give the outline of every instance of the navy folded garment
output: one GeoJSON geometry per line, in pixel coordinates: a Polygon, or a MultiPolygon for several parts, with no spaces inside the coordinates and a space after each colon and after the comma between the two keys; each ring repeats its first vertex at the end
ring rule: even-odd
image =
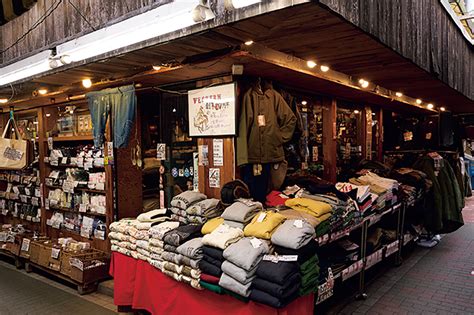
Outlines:
{"type": "Polygon", "coordinates": [[[268,305],[275,308],[280,308],[284,307],[290,303],[298,297],[298,289],[294,290],[288,297],[284,299],[280,299],[273,296],[265,292],[261,291],[257,289],[252,289],[251,293],[249,297],[251,300],[264,304],[268,305]]]}
{"type": "Polygon", "coordinates": [[[213,247],[205,245],[202,247],[203,253],[203,254],[211,257],[215,259],[220,261],[224,261],[225,259],[223,256],[223,250],[213,247]]]}
{"type": "Polygon", "coordinates": [[[311,258],[316,254],[318,247],[316,241],[312,240],[306,245],[297,250],[293,249],[291,249],[279,246],[274,245],[274,252],[279,255],[297,255],[298,257],[298,262],[301,264],[311,258]]]}
{"type": "Polygon", "coordinates": [[[253,288],[263,291],[279,299],[285,299],[289,297],[294,291],[299,289],[301,285],[301,278],[299,273],[295,273],[289,277],[287,281],[283,284],[279,284],[257,277],[252,282],[253,288]]]}
{"type": "Polygon", "coordinates": [[[222,270],[218,267],[204,260],[201,260],[199,263],[199,268],[202,272],[216,277],[220,277],[222,274],[222,270]]]}
{"type": "Polygon", "coordinates": [[[219,268],[220,269],[224,260],[218,260],[212,257],[205,254],[203,256],[203,260],[204,260],[213,265],[219,268]]]}
{"type": "Polygon", "coordinates": [[[268,261],[261,261],[258,266],[256,273],[257,277],[267,280],[274,283],[282,285],[286,283],[290,277],[292,277],[296,273],[300,272],[299,264],[296,262],[288,262],[280,261],[276,263],[268,261]]]}

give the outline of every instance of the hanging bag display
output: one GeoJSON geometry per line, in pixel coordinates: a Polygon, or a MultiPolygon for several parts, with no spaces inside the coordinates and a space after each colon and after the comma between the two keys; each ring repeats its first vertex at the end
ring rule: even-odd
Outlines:
{"type": "Polygon", "coordinates": [[[0,169],[18,170],[23,169],[27,167],[31,161],[32,150],[31,143],[26,140],[22,140],[15,121],[13,117],[10,117],[5,127],[4,131],[0,140],[0,169]],[[7,133],[13,126],[16,138],[16,139],[6,137],[7,133]]]}

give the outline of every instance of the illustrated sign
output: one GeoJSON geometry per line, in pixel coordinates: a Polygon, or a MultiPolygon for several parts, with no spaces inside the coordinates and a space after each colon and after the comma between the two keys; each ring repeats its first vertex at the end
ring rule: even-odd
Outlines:
{"type": "Polygon", "coordinates": [[[236,135],[236,88],[234,83],[214,87],[210,87],[188,91],[189,128],[190,137],[209,136],[236,135]]]}

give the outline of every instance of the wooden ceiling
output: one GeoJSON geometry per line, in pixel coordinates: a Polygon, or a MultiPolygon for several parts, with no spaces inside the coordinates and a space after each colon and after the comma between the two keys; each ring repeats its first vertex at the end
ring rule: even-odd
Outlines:
{"type": "MultiPolygon", "coordinates": [[[[315,60],[319,64],[327,64],[333,69],[358,78],[363,78],[379,85],[440,106],[445,106],[456,112],[474,112],[474,101],[456,91],[341,18],[313,3],[297,6],[241,21],[198,34],[83,66],[66,70],[33,80],[17,87],[19,98],[30,98],[32,90],[40,86],[46,86],[50,90],[65,90],[67,94],[81,93],[80,81],[88,76],[96,82],[104,80],[109,81],[134,76],[129,82],[142,82],[147,85],[172,83],[229,73],[232,63],[245,63],[246,74],[265,76],[297,88],[306,89],[314,93],[331,94],[360,102],[394,107],[386,102],[362,92],[351,90],[317,81],[317,84],[306,76],[253,60],[227,58],[191,67],[149,75],[152,64],[176,64],[192,56],[239,45],[243,42],[249,40],[303,59],[315,60]]],[[[2,89],[0,94],[8,94],[8,89],[2,89]]]]}

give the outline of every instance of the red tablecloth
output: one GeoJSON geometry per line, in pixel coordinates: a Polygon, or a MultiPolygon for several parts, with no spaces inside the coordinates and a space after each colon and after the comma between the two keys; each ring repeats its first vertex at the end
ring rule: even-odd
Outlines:
{"type": "Polygon", "coordinates": [[[293,314],[298,315],[313,315],[314,303],[314,295],[310,295],[297,299],[285,308],[277,309],[251,301],[246,303],[227,295],[220,295],[207,290],[197,290],[183,283],[178,282],[166,276],[157,269],[145,262],[114,252],[111,260],[110,273],[114,278],[114,303],[119,306],[130,306],[134,309],[142,309],[154,314],[189,314],[198,315],[202,314],[209,315],[215,314],[236,315],[252,314],[265,315],[293,314]]]}

